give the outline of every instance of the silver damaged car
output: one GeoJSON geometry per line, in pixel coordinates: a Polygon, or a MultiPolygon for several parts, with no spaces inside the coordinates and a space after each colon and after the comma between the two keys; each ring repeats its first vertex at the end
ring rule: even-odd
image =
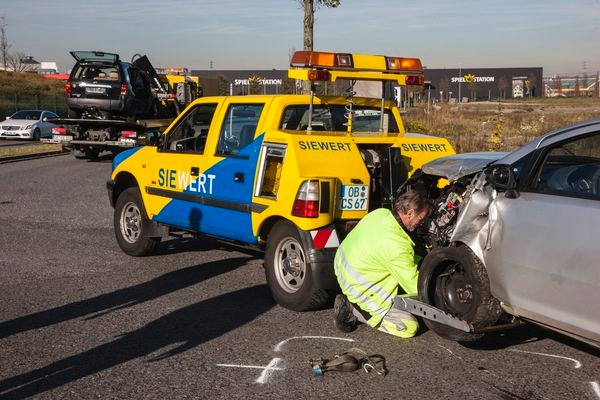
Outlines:
{"type": "Polygon", "coordinates": [[[512,153],[469,153],[441,158],[424,165],[400,190],[409,190],[417,185],[425,188],[435,203],[434,210],[417,235],[428,251],[420,267],[418,299],[397,296],[395,306],[422,317],[429,328],[445,338],[460,341],[474,341],[488,332],[503,329],[528,321],[539,324],[600,348],[600,119],[595,119],[545,134],[512,153]]]}

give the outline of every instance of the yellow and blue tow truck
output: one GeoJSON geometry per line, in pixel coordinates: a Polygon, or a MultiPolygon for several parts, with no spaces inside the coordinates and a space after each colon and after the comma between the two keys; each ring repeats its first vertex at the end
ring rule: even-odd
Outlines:
{"type": "Polygon", "coordinates": [[[455,153],[445,138],[406,134],[398,108],[394,103],[383,98],[357,98],[353,89],[356,82],[362,80],[402,86],[423,84],[423,71],[420,59],[339,53],[299,51],[293,55],[288,75],[292,79],[310,82],[310,95],[262,95],[207,97],[197,99],[178,116],[155,144],[126,150],[114,157],[111,178],[107,183],[109,198],[114,210],[114,227],[118,244],[126,254],[142,257],[155,251],[163,238],[180,235],[207,235],[264,250],[264,263],[266,278],[274,298],[282,306],[299,311],[319,308],[325,304],[337,288],[332,266],[336,249],[345,236],[369,210],[392,206],[396,189],[418,168],[428,160],[455,153]],[[348,88],[345,96],[322,96],[316,94],[316,85],[347,83],[348,88]]]}

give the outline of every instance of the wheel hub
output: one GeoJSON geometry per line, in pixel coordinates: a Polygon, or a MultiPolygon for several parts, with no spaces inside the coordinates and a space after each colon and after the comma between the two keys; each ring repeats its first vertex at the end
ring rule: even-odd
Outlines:
{"type": "Polygon", "coordinates": [[[282,261],[282,266],[285,272],[295,277],[299,276],[301,272],[301,266],[300,259],[296,253],[291,254],[282,261]]]}
{"type": "Polygon", "coordinates": [[[473,299],[473,295],[472,286],[468,284],[463,287],[456,288],[456,292],[459,302],[463,304],[470,304],[473,299]]]}

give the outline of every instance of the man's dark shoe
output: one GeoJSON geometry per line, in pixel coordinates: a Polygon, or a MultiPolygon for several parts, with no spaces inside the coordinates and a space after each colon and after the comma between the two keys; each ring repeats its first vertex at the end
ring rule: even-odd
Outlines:
{"type": "Polygon", "coordinates": [[[352,312],[353,306],[344,295],[338,294],[335,299],[334,306],[335,321],[335,325],[337,329],[343,332],[351,332],[355,330],[358,324],[357,319],[352,312]]]}

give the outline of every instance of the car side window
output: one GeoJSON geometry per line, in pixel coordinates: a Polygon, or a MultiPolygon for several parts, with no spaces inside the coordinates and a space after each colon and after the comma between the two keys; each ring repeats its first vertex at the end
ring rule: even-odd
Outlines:
{"type": "Polygon", "coordinates": [[[235,155],[244,147],[250,144],[254,139],[256,129],[264,104],[231,104],[229,107],[221,129],[216,154],[223,156],[231,156],[235,155]]]}
{"type": "Polygon", "coordinates": [[[548,151],[541,166],[534,183],[534,190],[545,193],[581,197],[591,197],[600,199],[600,131],[595,134],[567,142],[563,142],[555,145],[548,151]]]}
{"type": "Polygon", "coordinates": [[[165,150],[178,152],[189,153],[203,154],[209,130],[217,105],[215,102],[208,104],[201,104],[194,107],[186,114],[170,132],[167,136],[164,146],[165,150]]]}

